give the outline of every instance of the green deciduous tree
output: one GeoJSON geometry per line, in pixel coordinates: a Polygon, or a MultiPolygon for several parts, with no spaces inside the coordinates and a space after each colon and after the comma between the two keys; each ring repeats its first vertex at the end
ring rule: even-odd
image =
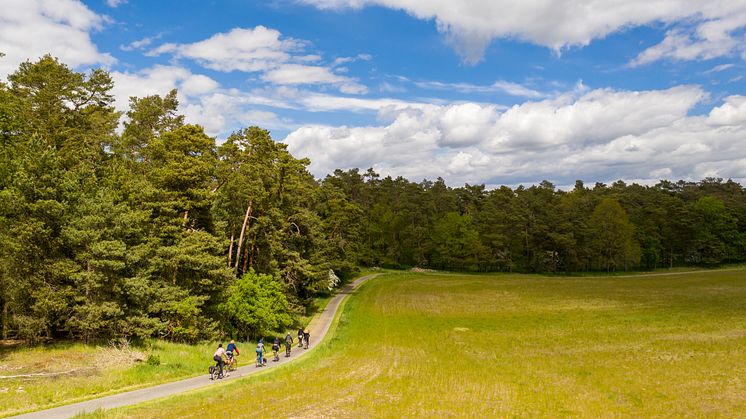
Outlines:
{"type": "Polygon", "coordinates": [[[618,202],[610,198],[603,198],[594,209],[589,223],[594,235],[593,241],[597,254],[598,265],[609,272],[620,268],[626,269],[637,264],[639,260],[639,247],[634,237],[634,227],[629,221],[627,214],[618,202]]]}
{"type": "Polygon", "coordinates": [[[272,331],[281,330],[290,326],[292,322],[289,312],[288,302],[283,293],[281,283],[270,275],[256,273],[251,269],[238,279],[228,288],[226,301],[220,306],[220,310],[238,335],[247,339],[257,337],[272,331]]]}

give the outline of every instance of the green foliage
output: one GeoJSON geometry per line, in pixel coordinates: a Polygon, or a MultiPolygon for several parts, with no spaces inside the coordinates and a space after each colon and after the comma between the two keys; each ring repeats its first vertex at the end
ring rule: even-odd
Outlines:
{"type": "MultiPolygon", "coordinates": [[[[338,170],[318,182],[308,171],[309,160],[295,158],[264,129],[251,127],[238,130],[219,146],[200,126],[187,124],[178,111],[177,92],[131,99],[121,134],[116,131],[121,115],[113,109],[112,78],[104,70],[77,73],[50,56],[22,64],[0,87],[0,322],[3,336],[30,339],[69,338],[87,341],[123,337],[145,338],[155,336],[191,342],[239,329],[247,336],[289,323],[287,312],[302,313],[316,295],[355,276],[359,265],[407,268],[416,266],[465,271],[574,272],[720,264],[746,261],[746,194],[739,183],[708,178],[696,183],[663,181],[651,187],[620,182],[588,188],[580,180],[570,192],[557,190],[552,183],[487,190],[484,184],[450,188],[442,178],[415,183],[400,177],[382,177],[373,170],[338,170]],[[241,319],[227,318],[224,308],[232,294],[224,290],[245,276],[267,275],[269,289],[284,299],[262,312],[241,309],[241,319]]],[[[239,295],[248,289],[231,289],[239,295]]]]}
{"type": "Polygon", "coordinates": [[[463,269],[467,267],[476,265],[482,250],[482,245],[476,230],[469,215],[463,215],[453,212],[449,212],[435,222],[432,233],[433,249],[433,263],[438,267],[463,269]]]}
{"type": "Polygon", "coordinates": [[[285,329],[293,323],[289,313],[288,303],[283,293],[281,284],[270,275],[255,273],[252,269],[235,281],[227,290],[227,299],[220,307],[221,311],[240,336],[244,336],[248,339],[252,337],[263,336],[264,333],[285,329]]]}
{"type": "Polygon", "coordinates": [[[636,265],[639,260],[639,247],[634,238],[634,227],[629,221],[627,214],[618,202],[610,198],[605,198],[595,207],[590,220],[590,227],[594,236],[593,244],[598,256],[599,266],[608,271],[615,270],[621,266],[626,270],[631,265],[636,265]]]}

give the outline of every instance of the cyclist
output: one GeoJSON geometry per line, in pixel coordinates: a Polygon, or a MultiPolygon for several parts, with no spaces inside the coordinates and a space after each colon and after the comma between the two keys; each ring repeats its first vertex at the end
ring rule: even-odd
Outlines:
{"type": "Polygon", "coordinates": [[[279,361],[279,356],[280,342],[279,337],[275,337],[272,347],[273,354],[274,356],[272,360],[276,362],[279,361]]]}
{"type": "Polygon", "coordinates": [[[233,364],[235,361],[234,354],[235,352],[235,356],[240,356],[240,353],[236,345],[234,340],[231,340],[226,349],[226,354],[228,361],[229,364],[233,364]]]}
{"type": "Polygon", "coordinates": [[[263,366],[263,358],[264,346],[263,341],[261,338],[258,343],[256,348],[257,358],[257,367],[263,366]]]}
{"type": "Polygon", "coordinates": [[[308,329],[305,329],[304,333],[305,349],[308,349],[310,341],[310,333],[308,329]]]}
{"type": "Polygon", "coordinates": [[[285,339],[286,357],[290,357],[292,343],[293,339],[289,331],[288,331],[285,337],[285,339]]]}
{"type": "Polygon", "coordinates": [[[303,346],[304,335],[304,331],[302,327],[298,330],[298,334],[299,348],[302,348],[303,346]]]}
{"type": "Polygon", "coordinates": [[[220,343],[213,357],[214,361],[216,361],[216,367],[219,367],[220,372],[218,378],[223,378],[223,368],[225,363],[223,357],[227,355],[223,347],[222,343],[220,343]]]}

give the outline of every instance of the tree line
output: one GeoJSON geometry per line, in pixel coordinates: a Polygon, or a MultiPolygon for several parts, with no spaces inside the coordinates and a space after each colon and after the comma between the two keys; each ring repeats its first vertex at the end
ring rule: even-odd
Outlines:
{"type": "Polygon", "coordinates": [[[381,177],[371,170],[363,173],[355,169],[346,171],[338,170],[323,181],[322,188],[330,186],[343,191],[345,196],[357,209],[349,223],[357,226],[357,236],[349,240],[356,243],[361,264],[399,268],[418,266],[442,269],[480,272],[571,273],[593,271],[611,272],[691,265],[710,266],[746,261],[746,194],[737,182],[709,178],[698,182],[662,181],[651,187],[617,181],[610,185],[599,183],[590,188],[578,180],[571,191],[559,190],[548,180],[529,187],[486,189],[484,185],[467,185],[450,189],[442,179],[414,183],[402,178],[381,177]]]}
{"type": "Polygon", "coordinates": [[[245,338],[288,327],[318,293],[327,291],[357,273],[357,266],[417,267],[471,271],[559,272],[606,271],[743,261],[746,253],[746,202],[743,188],[735,182],[709,178],[697,183],[663,181],[652,187],[617,183],[586,188],[579,180],[572,192],[560,191],[547,181],[535,186],[487,190],[484,185],[451,188],[441,179],[416,183],[402,178],[381,177],[373,171],[339,170],[319,181],[308,172],[309,160],[295,158],[265,130],[255,127],[238,130],[220,144],[177,112],[176,92],[131,99],[124,116],[113,108],[112,79],[104,70],[77,73],[48,55],[35,62],[24,62],[0,87],[0,318],[3,337],[92,339],[155,336],[187,342],[221,334],[245,338]]]}

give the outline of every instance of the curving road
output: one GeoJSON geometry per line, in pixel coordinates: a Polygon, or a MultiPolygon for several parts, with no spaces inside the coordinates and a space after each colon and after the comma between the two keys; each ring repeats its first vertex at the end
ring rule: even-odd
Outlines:
{"type": "Polygon", "coordinates": [[[350,294],[362,283],[378,275],[373,274],[359,278],[346,286],[336,295],[329,302],[322,312],[313,318],[308,327],[310,334],[310,342],[308,350],[299,349],[296,345],[293,349],[293,355],[289,358],[284,358],[284,349],[279,362],[268,361],[267,367],[255,368],[253,360],[253,352],[247,349],[248,356],[242,357],[243,364],[250,361],[250,365],[240,367],[224,380],[211,381],[206,373],[201,376],[94,399],[87,401],[29,413],[13,417],[20,418],[36,418],[40,419],[67,418],[86,412],[91,412],[97,409],[108,409],[135,404],[209,386],[218,382],[230,381],[278,366],[297,359],[304,355],[326,336],[341,303],[350,294]]]}

